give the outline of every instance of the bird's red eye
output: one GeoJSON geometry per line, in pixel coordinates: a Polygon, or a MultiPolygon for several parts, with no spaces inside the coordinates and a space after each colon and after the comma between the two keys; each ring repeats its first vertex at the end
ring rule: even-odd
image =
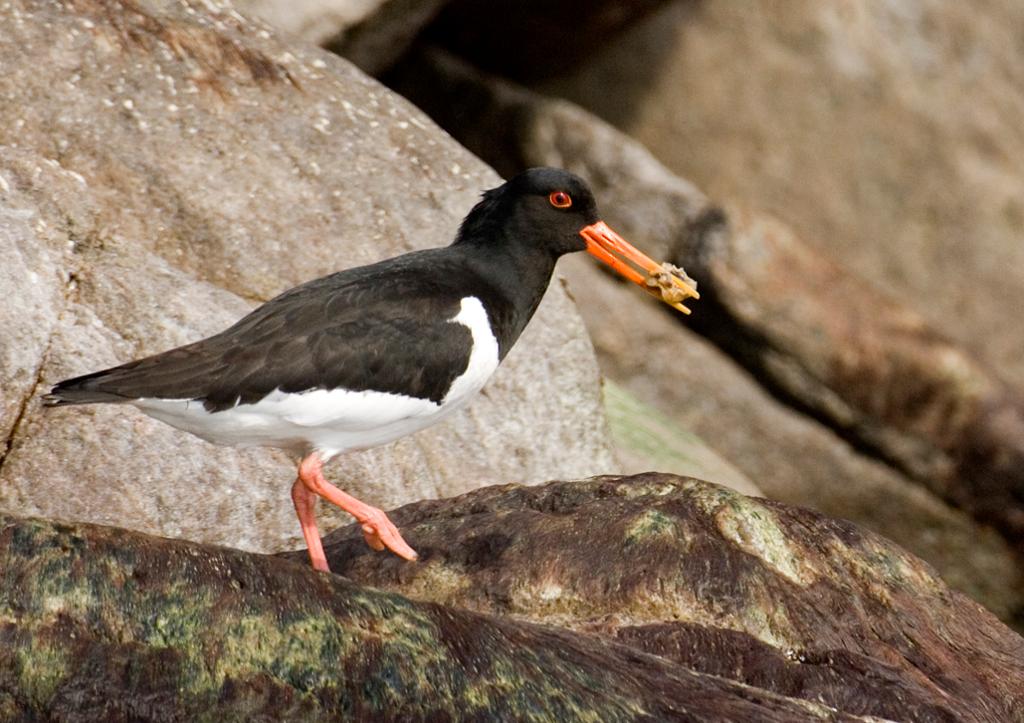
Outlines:
{"type": "Polygon", "coordinates": [[[572,199],[565,191],[554,191],[549,196],[549,201],[553,207],[562,209],[569,208],[572,204],[572,199]]]}

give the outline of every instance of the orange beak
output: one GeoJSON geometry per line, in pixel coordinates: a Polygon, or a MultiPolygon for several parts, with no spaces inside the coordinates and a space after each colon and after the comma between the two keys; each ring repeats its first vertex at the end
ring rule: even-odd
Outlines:
{"type": "Polygon", "coordinates": [[[626,241],[601,220],[582,229],[580,234],[586,242],[589,253],[608,265],[619,274],[640,286],[651,295],[655,296],[674,308],[686,314],[692,313],[682,302],[689,298],[700,299],[694,285],[682,270],[668,264],[658,264],[626,241]],[[627,261],[642,269],[642,273],[632,266],[627,261]]]}

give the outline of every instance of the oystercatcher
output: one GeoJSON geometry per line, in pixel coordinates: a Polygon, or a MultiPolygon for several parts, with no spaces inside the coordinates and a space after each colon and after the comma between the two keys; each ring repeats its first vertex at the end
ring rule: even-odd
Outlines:
{"type": "Polygon", "coordinates": [[[388,549],[409,561],[417,557],[384,512],[352,497],[324,479],[322,464],[339,453],[382,445],[441,421],[479,391],[512,347],[540,303],[559,256],[584,249],[676,308],[687,311],[679,302],[698,293],[683,279],[644,256],[599,220],[594,197],[581,178],[562,170],[536,167],[487,192],[465,218],[451,246],[413,252],[366,266],[345,270],[297,286],[268,301],[223,332],[197,342],[116,367],[59,382],[44,399],[49,406],[97,403],[126,403],[163,422],[219,445],[278,447],[300,459],[292,497],[314,569],[329,571],[315,519],[315,501],[320,496],[351,514],[360,523],[367,543],[376,550],[388,549]]]}

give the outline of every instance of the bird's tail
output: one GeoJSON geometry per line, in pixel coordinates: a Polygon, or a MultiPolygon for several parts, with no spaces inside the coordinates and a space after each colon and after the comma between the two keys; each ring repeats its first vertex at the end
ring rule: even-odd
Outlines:
{"type": "Polygon", "coordinates": [[[104,403],[115,403],[129,401],[127,397],[97,388],[111,370],[104,370],[62,381],[53,387],[43,398],[43,405],[49,407],[81,404],[104,403]]]}

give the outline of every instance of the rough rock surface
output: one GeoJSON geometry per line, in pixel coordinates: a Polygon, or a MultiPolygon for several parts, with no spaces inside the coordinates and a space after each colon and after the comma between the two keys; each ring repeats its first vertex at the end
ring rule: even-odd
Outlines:
{"type": "MultiPolygon", "coordinates": [[[[865,720],[818,703],[753,687],[599,637],[412,600],[316,572],[301,563],[110,528],[0,516],[0,717],[5,720],[148,721],[211,720],[320,720],[429,721],[446,720],[757,721],[865,720]]],[[[995,640],[981,642],[986,653],[1007,644],[994,629],[995,640]]],[[[978,674],[959,686],[966,690],[980,679],[978,674]]],[[[1003,709],[994,698],[981,705],[1003,709]]],[[[978,686],[972,701],[988,692],[978,686]]],[[[907,710],[919,710],[911,698],[907,710]]]]}
{"type": "Polygon", "coordinates": [[[994,0],[965,4],[929,0],[853,3],[787,2],[784,13],[770,3],[749,5],[725,0],[678,0],[607,42],[577,66],[562,66],[563,76],[545,85],[546,90],[579,102],[640,140],[673,170],[693,180],[715,198],[735,200],[783,219],[804,239],[897,296],[943,332],[968,347],[1019,386],[1024,386],[1024,327],[1008,320],[1024,303],[1024,121],[1024,65],[1020,61],[1019,27],[1024,23],[1024,4],[994,0]]]}
{"type": "Polygon", "coordinates": [[[1019,721],[1024,684],[1024,641],[966,598],[947,589],[922,562],[855,526],[688,478],[651,475],[481,489],[455,499],[417,503],[394,513],[426,555],[414,565],[368,551],[354,526],[337,532],[328,555],[354,581],[310,571],[301,552],[292,561],[121,530],[0,515],[0,714],[5,718],[73,718],[77,720],[312,719],[334,716],[379,720],[516,719],[848,721],[874,716],[911,721],[1019,721]]]}
{"type": "Polygon", "coordinates": [[[457,498],[416,503],[391,514],[422,557],[412,566],[367,550],[356,525],[338,530],[326,541],[331,568],[357,582],[436,602],[614,637],[700,670],[782,694],[813,699],[848,713],[898,720],[1024,721],[1024,640],[973,601],[949,589],[926,564],[891,543],[848,522],[830,519],[808,510],[751,497],[695,480],[654,473],[632,477],[610,477],[529,487],[504,486],[477,490],[457,498]]]}
{"type": "MultiPolygon", "coordinates": [[[[411,106],[340,59],[311,47],[291,44],[214,2],[17,2],[0,5],[0,284],[5,297],[19,301],[0,308],[0,510],[110,523],[253,549],[280,549],[299,538],[287,492],[294,473],[291,461],[270,451],[216,448],[127,409],[104,406],[42,411],[38,395],[59,379],[117,363],[217,332],[257,303],[311,277],[424,246],[445,245],[480,191],[500,180],[411,106]]],[[[608,471],[611,462],[591,345],[561,285],[554,284],[533,324],[476,404],[450,422],[385,449],[344,457],[327,471],[339,484],[384,507],[495,482],[572,477],[608,471]]],[[[328,508],[326,526],[343,519],[328,508]]]]}
{"type": "MultiPolygon", "coordinates": [[[[539,164],[563,165],[592,180],[611,224],[656,257],[672,257],[698,279],[702,295],[687,323],[708,335],[768,382],[862,447],[882,453],[935,492],[998,524],[1011,540],[1018,541],[1023,499],[1024,409],[1011,390],[963,350],[938,335],[915,314],[844,271],[770,219],[747,213],[727,213],[714,206],[700,190],[662,166],[646,149],[582,109],[484,76],[446,54],[428,51],[399,69],[389,80],[502,172],[539,164]],[[430,84],[430,95],[417,90],[430,84]]],[[[785,408],[681,325],[643,312],[644,299],[602,281],[593,270],[570,259],[565,266],[608,375],[714,444],[717,450],[751,477],[767,495],[858,521],[900,542],[938,566],[947,578],[1008,618],[1020,614],[1024,592],[1012,553],[985,528],[978,528],[928,495],[910,488],[905,477],[857,453],[812,420],[785,408]],[[986,540],[983,551],[970,540],[986,540]]]]}

